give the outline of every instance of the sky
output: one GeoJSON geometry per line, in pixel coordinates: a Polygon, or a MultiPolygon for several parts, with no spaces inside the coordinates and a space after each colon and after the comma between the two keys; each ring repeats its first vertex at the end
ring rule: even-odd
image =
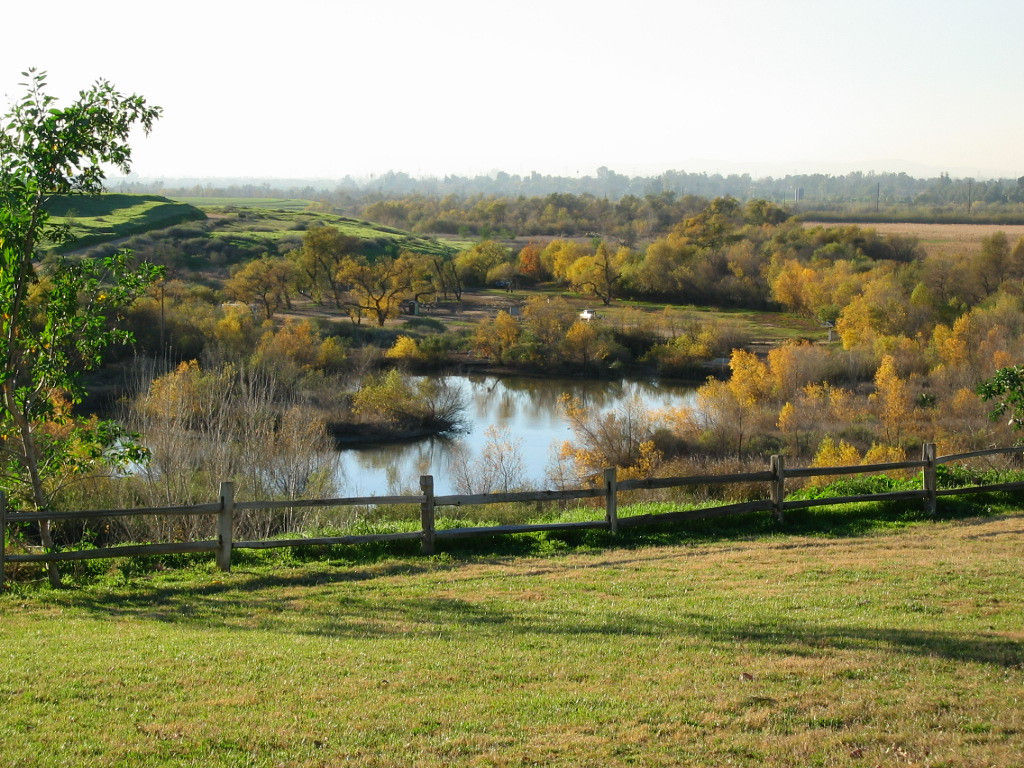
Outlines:
{"type": "Polygon", "coordinates": [[[134,173],[143,178],[206,177],[340,178],[403,171],[417,176],[492,172],[590,174],[601,165],[623,173],[657,173],[669,169],[775,176],[802,172],[904,171],[914,175],[1013,177],[1024,175],[1024,65],[1019,36],[1024,24],[1024,4],[1018,0],[863,0],[565,1],[484,2],[377,0],[158,3],[50,0],[43,6],[20,2],[4,5],[5,40],[0,49],[0,89],[5,105],[21,92],[19,73],[29,67],[47,70],[53,94],[69,98],[100,76],[163,107],[164,113],[151,135],[134,139],[134,173]]]}

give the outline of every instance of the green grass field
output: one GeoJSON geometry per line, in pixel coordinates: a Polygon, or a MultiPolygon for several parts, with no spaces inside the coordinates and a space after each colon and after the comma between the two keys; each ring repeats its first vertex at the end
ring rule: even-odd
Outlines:
{"type": "Polygon", "coordinates": [[[119,238],[167,227],[187,221],[205,219],[205,214],[194,206],[155,195],[104,194],[95,196],[67,196],[56,199],[48,207],[54,223],[69,223],[77,240],[68,247],[76,249],[119,238]]]}
{"type": "Polygon", "coordinates": [[[242,557],[231,574],[215,573],[208,564],[140,575],[114,569],[104,582],[56,592],[23,585],[0,597],[1,762],[6,765],[183,766],[628,766],[1018,766],[1024,750],[1024,599],[1019,578],[1024,561],[1024,519],[1018,515],[926,522],[895,513],[890,505],[877,513],[836,510],[794,519],[793,530],[683,535],[627,539],[603,549],[553,537],[545,558],[454,549],[428,559],[387,556],[359,560],[337,548],[320,561],[242,557]],[[858,536],[806,535],[828,529],[837,517],[856,515],[867,526],[858,536]]]}
{"type": "Polygon", "coordinates": [[[173,200],[200,208],[234,207],[291,211],[306,211],[315,203],[311,200],[283,198],[264,198],[181,196],[175,196],[173,200]]]}

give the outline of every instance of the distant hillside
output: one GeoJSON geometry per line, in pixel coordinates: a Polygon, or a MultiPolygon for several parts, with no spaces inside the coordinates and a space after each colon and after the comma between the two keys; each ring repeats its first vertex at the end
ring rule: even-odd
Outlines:
{"type": "Polygon", "coordinates": [[[59,250],[77,249],[190,221],[202,220],[207,217],[202,211],[192,205],[156,195],[103,194],[95,196],[66,196],[54,199],[47,208],[57,223],[69,223],[77,239],[70,245],[59,250]]]}
{"type": "Polygon", "coordinates": [[[270,197],[263,198],[257,197],[217,197],[183,196],[174,195],[173,199],[178,202],[186,203],[200,208],[221,207],[233,207],[254,208],[275,210],[298,211],[310,210],[316,204],[315,200],[292,198],[270,197]]]}
{"type": "Polygon", "coordinates": [[[451,256],[472,243],[414,235],[404,230],[310,209],[310,201],[275,198],[244,200],[226,198],[201,200],[202,209],[189,203],[151,195],[113,195],[61,199],[52,209],[56,217],[65,218],[81,238],[69,247],[78,250],[88,247],[92,253],[105,253],[123,245],[142,257],[174,262],[190,269],[220,268],[270,254],[282,254],[300,246],[306,229],[317,226],[334,226],[345,234],[363,241],[361,252],[371,259],[404,251],[451,256]],[[111,241],[120,239],[116,246],[111,241]]]}
{"type": "Polygon", "coordinates": [[[472,244],[449,241],[415,235],[403,230],[371,222],[328,213],[257,207],[249,208],[232,205],[227,207],[205,207],[206,212],[216,224],[209,234],[214,238],[222,239],[236,246],[247,247],[268,252],[282,252],[298,245],[305,230],[314,226],[334,226],[344,234],[365,241],[364,252],[369,256],[396,255],[403,250],[436,255],[450,255],[472,244]]]}

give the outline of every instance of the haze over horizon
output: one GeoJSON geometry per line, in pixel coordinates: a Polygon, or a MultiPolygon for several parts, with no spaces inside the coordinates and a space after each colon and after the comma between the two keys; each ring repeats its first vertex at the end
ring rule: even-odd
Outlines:
{"type": "MultiPolygon", "coordinates": [[[[427,6],[406,0],[380,3],[303,0],[272,6],[183,2],[142,15],[137,4],[112,0],[83,5],[59,0],[47,6],[53,22],[37,35],[13,35],[0,53],[0,90],[8,101],[21,93],[19,72],[32,66],[49,71],[52,92],[65,98],[100,76],[165,108],[151,137],[136,140],[134,172],[139,178],[341,179],[401,171],[417,177],[492,173],[590,175],[601,165],[628,175],[652,175],[668,170],[777,177],[795,173],[904,172],[914,176],[1018,177],[1024,174],[1023,60],[1016,35],[1024,20],[1024,5],[1004,0],[984,0],[967,6],[947,0],[892,3],[728,0],[719,4],[636,2],[626,14],[618,3],[523,2],[510,7],[451,0],[427,6]]],[[[6,10],[12,28],[37,29],[38,13],[20,5],[6,10]]]]}

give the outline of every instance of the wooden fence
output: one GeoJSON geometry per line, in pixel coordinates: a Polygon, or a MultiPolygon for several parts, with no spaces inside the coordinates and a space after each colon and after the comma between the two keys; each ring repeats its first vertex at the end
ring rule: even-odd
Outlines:
{"type": "Polygon", "coordinates": [[[0,495],[0,583],[4,577],[4,562],[53,562],[175,553],[214,552],[219,569],[229,571],[232,550],[351,544],[394,541],[419,541],[424,554],[434,554],[437,541],[461,537],[604,528],[614,534],[621,528],[766,511],[770,511],[782,523],[786,511],[826,505],[912,499],[921,499],[928,514],[935,515],[937,496],[990,492],[1024,490],[1024,482],[940,489],[936,485],[937,465],[977,457],[1024,452],[1024,446],[990,449],[937,457],[934,444],[923,444],[921,460],[851,466],[787,468],[783,455],[772,455],[767,471],[627,480],[619,482],[614,469],[604,470],[603,487],[468,495],[435,495],[432,475],[420,477],[420,495],[235,502],[233,482],[221,483],[219,501],[189,506],[60,512],[50,511],[9,514],[0,495]],[[217,515],[217,540],[119,546],[93,549],[5,555],[7,524],[21,522],[100,519],[147,515],[217,515]],[[244,541],[233,538],[233,522],[236,511],[290,508],[395,505],[420,505],[421,530],[411,532],[244,541]],[[575,500],[604,497],[605,502],[604,520],[440,529],[435,528],[436,507],[575,500]],[[743,482],[767,482],[769,498],[692,510],[618,517],[618,493],[635,490],[730,484],[743,482]],[[922,488],[917,490],[786,501],[785,479],[882,472],[908,469],[922,469],[922,488]]]}

